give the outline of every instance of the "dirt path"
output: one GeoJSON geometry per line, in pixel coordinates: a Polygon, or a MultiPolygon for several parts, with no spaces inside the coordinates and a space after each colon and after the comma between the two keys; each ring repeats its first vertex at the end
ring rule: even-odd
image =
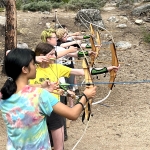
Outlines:
{"type": "MultiPolygon", "coordinates": [[[[88,127],[84,136],[75,150],[150,150],[150,128],[149,124],[150,122],[149,118],[150,114],[150,104],[149,100],[150,94],[150,83],[145,83],[143,84],[117,84],[113,89],[109,97],[100,106],[100,104],[93,106],[93,116],[90,121],[88,127]]],[[[141,34],[141,26],[135,25],[128,15],[129,22],[127,22],[128,28],[126,29],[117,29],[115,23],[110,23],[106,20],[111,16],[118,16],[129,13],[117,10],[109,11],[102,11],[102,17],[106,26],[108,30],[110,30],[116,42],[121,41],[128,41],[133,45],[132,48],[124,51],[117,51],[118,58],[120,62],[125,62],[121,64],[121,68],[117,75],[116,81],[132,81],[149,80],[150,69],[149,62],[150,62],[149,58],[150,52],[149,45],[142,42],[140,42],[142,37],[141,34]]],[[[47,15],[36,13],[32,13],[29,15],[28,13],[18,12],[18,20],[19,28],[27,28],[28,32],[25,34],[18,34],[18,40],[25,42],[33,49],[40,40],[40,33],[44,28],[47,21],[52,21],[54,17],[54,13],[47,15]],[[38,24],[42,21],[42,25],[38,24]]],[[[65,143],[65,150],[71,150],[76,143],[82,135],[85,128],[87,124],[82,124],[81,117],[76,121],[72,121],[68,133],[69,139],[65,143]]],[[[74,27],[71,29],[78,30],[73,24],[73,19],[75,14],[71,13],[59,12],[59,19],[61,24],[66,24],[70,27],[74,27]]],[[[6,132],[2,118],[0,117],[0,149],[5,150],[6,136],[6,132]]],[[[105,97],[109,90],[107,85],[99,85],[97,95],[95,101],[99,100],[105,97]]],[[[111,59],[110,51],[108,51],[108,47],[102,48],[99,58],[101,60],[111,59]]],[[[100,76],[100,81],[95,79],[96,82],[105,81],[109,81],[109,73],[106,77],[100,76]]],[[[98,64],[98,66],[107,66],[110,64],[98,64]]],[[[4,82],[3,78],[5,77],[1,77],[1,86],[4,82]]],[[[1,37],[1,41],[5,40],[1,37]]],[[[107,33],[102,32],[103,35],[107,33]]],[[[148,26],[150,24],[144,24],[148,26]]]]}

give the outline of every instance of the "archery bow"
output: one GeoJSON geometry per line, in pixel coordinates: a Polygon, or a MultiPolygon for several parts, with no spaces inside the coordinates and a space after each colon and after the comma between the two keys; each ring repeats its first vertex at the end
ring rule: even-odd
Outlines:
{"type": "MultiPolygon", "coordinates": [[[[84,70],[85,76],[85,83],[88,87],[89,88],[94,86],[90,71],[89,65],[86,57],[83,59],[82,66],[84,70]]],[[[96,57],[97,59],[100,48],[95,46],[94,40],[93,38],[95,33],[93,27],[91,23],[90,25],[90,34],[91,32],[90,41],[93,53],[94,52],[96,52],[96,55],[95,56],[91,56],[90,65],[92,67],[94,66],[94,62],[96,57]]],[[[82,117],[82,121],[83,123],[84,119],[89,120],[91,113],[92,100],[93,101],[91,98],[86,104],[85,110],[82,117]]],[[[97,42],[100,46],[101,43],[100,36],[99,32],[97,32],[97,42]]]]}
{"type": "MultiPolygon", "coordinates": [[[[92,49],[95,53],[96,50],[97,55],[91,58],[91,66],[95,65],[94,64],[94,60],[98,55],[100,48],[96,47],[98,48],[95,47],[93,38],[92,36],[96,35],[95,34],[92,24],[90,22],[90,29],[91,33],[92,37],[91,35],[90,41],[91,43],[92,49]]],[[[110,44],[110,48],[112,55],[112,66],[117,66],[119,65],[116,52],[115,44],[113,42],[110,44]]],[[[113,69],[110,73],[110,81],[108,82],[114,82],[116,77],[116,73],[113,69]]],[[[100,34],[97,30],[97,39],[96,39],[98,44],[101,45],[100,34]]],[[[113,83],[112,83],[108,85],[110,89],[111,91],[114,85],[113,83]]]]}
{"type": "MultiPolygon", "coordinates": [[[[116,73],[113,69],[110,73],[110,78],[111,79],[108,81],[112,83],[108,84],[108,86],[110,89],[108,93],[105,98],[102,99],[96,102],[92,103],[92,105],[98,104],[106,100],[109,96],[111,92],[113,87],[114,87],[114,83],[113,82],[115,81],[116,75],[116,73]]],[[[112,42],[110,45],[110,47],[112,55],[112,66],[118,66],[119,65],[116,51],[115,44],[112,42]]]]}

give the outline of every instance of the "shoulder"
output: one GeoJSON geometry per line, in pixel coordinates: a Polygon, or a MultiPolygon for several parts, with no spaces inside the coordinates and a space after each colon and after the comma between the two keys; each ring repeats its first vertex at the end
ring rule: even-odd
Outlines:
{"type": "Polygon", "coordinates": [[[21,94],[30,93],[39,93],[40,94],[41,93],[43,89],[42,88],[34,87],[28,85],[26,86],[21,90],[21,94]]]}

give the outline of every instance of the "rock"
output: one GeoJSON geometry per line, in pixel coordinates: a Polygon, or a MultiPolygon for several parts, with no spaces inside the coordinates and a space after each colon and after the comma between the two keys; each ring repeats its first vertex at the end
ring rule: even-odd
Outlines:
{"type": "Polygon", "coordinates": [[[136,22],[135,23],[139,25],[143,24],[143,20],[142,19],[138,19],[134,21],[136,22]]]}
{"type": "Polygon", "coordinates": [[[127,23],[128,22],[128,18],[124,16],[120,16],[120,19],[121,23],[127,23]]]}
{"type": "Polygon", "coordinates": [[[132,47],[132,44],[128,42],[124,41],[120,41],[115,44],[116,48],[116,49],[120,50],[124,50],[129,49],[132,47]]]}
{"type": "Polygon", "coordinates": [[[100,29],[106,28],[104,26],[104,24],[102,20],[101,13],[100,15],[100,10],[96,9],[83,9],[79,11],[78,12],[75,18],[75,24],[78,26],[82,26],[87,28],[87,25],[89,28],[89,24],[92,23],[93,25],[93,27],[98,27],[100,29]]]}
{"type": "Polygon", "coordinates": [[[135,8],[133,10],[131,13],[132,15],[137,16],[146,15],[148,11],[149,13],[150,9],[150,3],[147,3],[143,5],[135,8]]]}
{"type": "Polygon", "coordinates": [[[17,46],[17,48],[28,48],[28,45],[25,43],[18,43],[17,46]]]}
{"type": "Polygon", "coordinates": [[[108,21],[113,22],[119,22],[119,21],[115,16],[111,16],[108,20],[107,18],[108,21]]]}
{"type": "Polygon", "coordinates": [[[127,27],[127,25],[125,24],[120,24],[115,27],[120,28],[122,29],[127,27]]]}
{"type": "Polygon", "coordinates": [[[51,26],[52,25],[48,22],[47,24],[46,22],[46,27],[49,29],[51,26]]]}
{"type": "Polygon", "coordinates": [[[119,5],[119,9],[123,9],[121,10],[127,9],[131,9],[133,7],[129,4],[122,4],[124,5],[119,5]]]}

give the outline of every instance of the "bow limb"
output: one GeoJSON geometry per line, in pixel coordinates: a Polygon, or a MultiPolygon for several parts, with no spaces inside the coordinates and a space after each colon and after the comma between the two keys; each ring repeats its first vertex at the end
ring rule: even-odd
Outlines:
{"type": "Polygon", "coordinates": [[[96,47],[94,42],[95,32],[93,28],[92,24],[90,24],[90,30],[91,34],[90,41],[93,53],[94,52],[96,52],[96,55],[95,56],[91,56],[91,66],[93,67],[95,59],[97,58],[100,50],[101,40],[99,31],[96,32],[96,42],[98,46],[96,47]]]}
{"type": "MultiPolygon", "coordinates": [[[[115,45],[116,44],[112,43],[111,42],[110,47],[112,55],[112,66],[118,66],[119,65],[116,51],[115,45]]],[[[110,82],[114,82],[116,77],[116,73],[113,69],[110,73],[110,82]]],[[[112,83],[108,85],[110,89],[111,91],[114,85],[114,83],[112,83]]]]}
{"type": "Polygon", "coordinates": [[[101,40],[99,31],[97,31],[97,36],[96,41],[99,46],[100,47],[96,47],[96,56],[95,57],[97,58],[99,53],[101,44],[101,40]]]}
{"type": "Polygon", "coordinates": [[[95,34],[92,24],[90,22],[90,33],[93,37],[95,34]]]}
{"type": "MultiPolygon", "coordinates": [[[[94,38],[93,38],[95,34],[94,31],[92,24],[90,24],[90,35],[91,33],[90,39],[91,47],[93,52],[96,52],[96,46],[95,48],[94,38]]],[[[96,56],[90,56],[91,61],[90,62],[90,66],[93,67],[94,65],[94,63],[96,56]]]]}
{"type": "MultiPolygon", "coordinates": [[[[96,52],[96,48],[94,42],[92,35],[90,38],[91,47],[93,52],[96,52]]],[[[94,65],[94,63],[96,56],[91,55],[90,58],[91,59],[90,62],[90,66],[93,67],[94,65]]]]}
{"type": "MultiPolygon", "coordinates": [[[[93,81],[90,73],[90,69],[86,58],[84,58],[82,64],[83,69],[85,74],[85,82],[87,85],[86,89],[87,88],[89,88],[94,86],[93,83],[93,81]]],[[[82,120],[83,122],[85,117],[87,121],[88,120],[89,120],[91,112],[92,100],[91,98],[86,104],[85,110],[84,113],[82,117],[82,120]]]]}

